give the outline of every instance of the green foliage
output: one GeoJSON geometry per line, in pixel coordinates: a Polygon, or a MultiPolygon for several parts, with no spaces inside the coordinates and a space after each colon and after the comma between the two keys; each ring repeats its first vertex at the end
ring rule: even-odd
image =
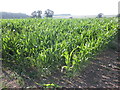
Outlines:
{"type": "Polygon", "coordinates": [[[41,86],[45,88],[59,88],[62,87],[56,84],[52,84],[54,83],[50,84],[40,84],[36,82],[35,81],[36,84],[41,86]]]}
{"type": "Polygon", "coordinates": [[[4,19],[1,21],[2,27],[1,25],[2,33],[2,51],[3,63],[8,65],[15,65],[16,67],[20,66],[19,69],[24,67],[25,69],[32,68],[33,68],[39,72],[39,75],[49,75],[56,70],[65,69],[65,72],[70,72],[74,74],[78,72],[85,63],[94,56],[108,44],[117,33],[117,19],[115,18],[103,18],[97,19],[99,18],[89,19],[53,19],[49,18],[47,19],[12,19],[8,20],[4,19]]]}

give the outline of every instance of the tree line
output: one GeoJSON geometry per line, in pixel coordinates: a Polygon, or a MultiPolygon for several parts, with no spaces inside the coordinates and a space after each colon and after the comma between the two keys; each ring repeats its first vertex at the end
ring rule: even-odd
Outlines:
{"type": "Polygon", "coordinates": [[[25,18],[29,18],[30,16],[23,13],[17,13],[5,12],[0,12],[0,18],[5,19],[14,19],[14,18],[18,19],[25,18]]]}
{"type": "MultiPolygon", "coordinates": [[[[42,18],[41,13],[42,15],[42,11],[40,10],[36,11],[33,11],[31,14],[33,19],[34,18],[42,18]]],[[[45,9],[44,16],[45,17],[53,17],[54,13],[55,12],[49,9],[47,9],[46,11],[45,9]]]]}

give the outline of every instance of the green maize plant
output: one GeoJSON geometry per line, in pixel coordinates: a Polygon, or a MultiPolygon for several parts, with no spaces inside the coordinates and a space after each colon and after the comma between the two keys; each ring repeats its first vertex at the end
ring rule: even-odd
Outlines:
{"type": "Polygon", "coordinates": [[[105,46],[114,38],[117,33],[117,18],[107,18],[77,19],[51,19],[47,18],[45,19],[12,19],[6,20],[8,19],[3,19],[1,20],[2,40],[2,52],[3,64],[6,65],[13,65],[15,69],[16,68],[20,69],[22,71],[32,68],[40,73],[38,74],[41,75],[51,75],[54,71],[58,70],[65,69],[66,73],[70,72],[73,74],[78,73],[82,66],[97,54],[98,54],[100,50],[104,49],[105,46]]]}

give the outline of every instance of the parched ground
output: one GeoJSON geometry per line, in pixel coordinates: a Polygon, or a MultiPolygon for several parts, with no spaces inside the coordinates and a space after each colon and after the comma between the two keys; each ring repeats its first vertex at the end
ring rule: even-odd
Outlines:
{"type": "MultiPolygon", "coordinates": [[[[3,68],[3,75],[2,77],[3,87],[12,87],[12,88],[16,87],[18,88],[22,86],[25,87],[40,87],[40,86],[35,84],[34,82],[49,84],[53,82],[60,86],[62,86],[68,88],[120,88],[119,84],[117,83],[120,83],[118,79],[120,75],[118,74],[120,71],[120,67],[117,65],[120,65],[120,63],[118,59],[118,52],[114,50],[110,49],[105,51],[104,51],[99,55],[96,58],[96,60],[92,60],[90,64],[83,70],[79,76],[72,78],[63,77],[63,74],[59,72],[49,77],[39,78],[32,80],[29,77],[25,76],[24,78],[20,78],[19,75],[16,79],[16,76],[9,70],[4,70],[3,68]]],[[[119,56],[120,58],[120,53],[119,56]]]]}

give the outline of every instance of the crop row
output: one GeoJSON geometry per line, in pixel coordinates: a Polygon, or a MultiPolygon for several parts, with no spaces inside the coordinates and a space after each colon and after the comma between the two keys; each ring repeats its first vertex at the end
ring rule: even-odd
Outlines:
{"type": "Polygon", "coordinates": [[[115,18],[103,18],[97,19],[99,18],[95,18],[93,19],[12,19],[8,20],[4,19],[1,21],[2,27],[1,25],[2,33],[2,51],[3,63],[16,66],[16,67],[20,66],[22,72],[26,67],[28,69],[33,68],[39,72],[39,75],[49,75],[56,70],[65,70],[66,72],[77,73],[78,73],[82,66],[100,51],[106,45],[112,40],[117,33],[117,19],[115,18]]]}

